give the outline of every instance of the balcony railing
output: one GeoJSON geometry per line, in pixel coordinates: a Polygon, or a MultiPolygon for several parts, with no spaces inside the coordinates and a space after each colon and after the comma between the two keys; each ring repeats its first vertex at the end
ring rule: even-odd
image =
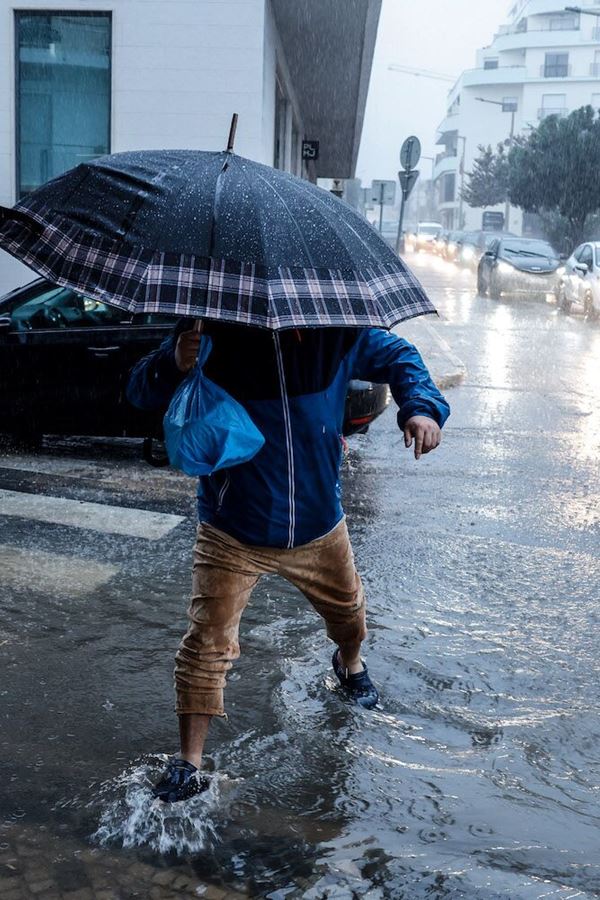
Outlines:
{"type": "Polygon", "coordinates": [[[451,150],[450,151],[442,152],[436,155],[435,161],[435,165],[437,165],[443,160],[447,158],[457,158],[457,150],[451,150]]]}
{"type": "Polygon", "coordinates": [[[568,109],[564,107],[558,108],[542,108],[538,109],[538,118],[540,120],[552,115],[555,115],[559,117],[565,117],[568,113],[568,109]]]}
{"type": "Polygon", "coordinates": [[[546,78],[559,78],[570,77],[572,68],[570,65],[558,64],[543,64],[540,69],[540,76],[546,78]]]}
{"type": "Polygon", "coordinates": [[[495,37],[524,33],[531,33],[557,31],[581,31],[581,26],[579,21],[571,20],[565,20],[564,22],[556,23],[558,22],[535,25],[530,25],[526,23],[525,27],[522,25],[511,25],[501,26],[495,36],[495,37]]]}

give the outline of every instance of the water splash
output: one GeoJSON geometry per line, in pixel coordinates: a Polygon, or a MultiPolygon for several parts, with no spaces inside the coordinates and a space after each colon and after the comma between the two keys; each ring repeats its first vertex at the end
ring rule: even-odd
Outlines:
{"type": "Polygon", "coordinates": [[[91,841],[103,847],[114,846],[125,848],[146,847],[160,854],[174,853],[180,855],[195,853],[205,850],[216,842],[217,838],[213,816],[220,804],[221,782],[228,780],[225,775],[213,774],[208,790],[182,803],[166,804],[152,796],[150,787],[158,778],[168,759],[165,754],[156,754],[130,766],[118,776],[102,784],[94,803],[103,807],[97,829],[91,836],[91,841]]]}

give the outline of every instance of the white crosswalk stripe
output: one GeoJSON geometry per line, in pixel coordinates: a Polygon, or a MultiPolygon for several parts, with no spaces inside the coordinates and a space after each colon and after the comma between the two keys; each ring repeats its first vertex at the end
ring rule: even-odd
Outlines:
{"type": "Polygon", "coordinates": [[[114,534],[151,540],[159,540],[169,533],[185,519],[181,516],[156,512],[138,508],[129,508],[9,490],[0,489],[0,515],[17,517],[32,520],[87,529],[107,534],[114,534]]]}
{"type": "Polygon", "coordinates": [[[21,548],[0,544],[0,582],[3,588],[10,587],[19,591],[38,592],[69,598],[89,595],[106,583],[119,571],[117,567],[109,564],[60,554],[21,548]]]}

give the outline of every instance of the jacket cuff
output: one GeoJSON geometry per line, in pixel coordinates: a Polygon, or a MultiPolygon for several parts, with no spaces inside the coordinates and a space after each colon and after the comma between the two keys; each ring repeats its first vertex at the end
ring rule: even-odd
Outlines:
{"type": "Polygon", "coordinates": [[[431,418],[439,425],[441,425],[439,414],[435,406],[424,400],[415,400],[404,403],[397,413],[397,424],[402,431],[407,420],[414,416],[425,416],[431,418]]]}

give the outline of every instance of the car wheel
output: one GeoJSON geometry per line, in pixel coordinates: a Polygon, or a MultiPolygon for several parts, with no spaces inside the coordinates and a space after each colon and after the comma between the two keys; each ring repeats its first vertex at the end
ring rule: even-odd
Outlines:
{"type": "Polygon", "coordinates": [[[478,269],[477,278],[477,291],[478,295],[482,297],[486,296],[486,291],[485,282],[481,271],[478,269]]]}
{"type": "Polygon", "coordinates": [[[501,295],[501,289],[498,280],[497,276],[491,273],[489,278],[488,293],[489,297],[495,300],[499,300],[501,295]]]}
{"type": "Polygon", "coordinates": [[[590,319],[594,319],[597,318],[598,314],[595,309],[593,301],[593,296],[591,291],[587,291],[584,298],[584,304],[583,302],[585,316],[590,319]]]}
{"type": "Polygon", "coordinates": [[[558,289],[557,296],[557,306],[559,310],[565,313],[569,313],[571,308],[571,301],[567,298],[565,289],[564,284],[561,284],[558,289]]]}

